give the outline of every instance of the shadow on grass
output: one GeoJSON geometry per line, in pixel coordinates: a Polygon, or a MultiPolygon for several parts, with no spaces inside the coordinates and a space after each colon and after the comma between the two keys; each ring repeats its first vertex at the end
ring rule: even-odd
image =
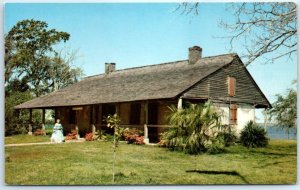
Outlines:
{"type": "Polygon", "coordinates": [[[252,167],[255,168],[264,168],[270,166],[272,166],[280,164],[284,164],[290,162],[297,162],[293,160],[291,161],[283,161],[281,162],[277,161],[272,163],[268,163],[263,165],[261,165],[257,167],[252,167]]]}
{"type": "Polygon", "coordinates": [[[199,170],[188,170],[185,172],[192,172],[202,174],[217,175],[229,175],[241,177],[239,178],[247,184],[249,184],[249,182],[244,178],[246,177],[244,177],[237,172],[235,171],[215,171],[199,170]]]}

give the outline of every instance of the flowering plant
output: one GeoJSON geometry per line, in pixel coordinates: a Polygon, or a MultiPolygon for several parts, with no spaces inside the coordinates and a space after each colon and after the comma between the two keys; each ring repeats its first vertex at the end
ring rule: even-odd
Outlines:
{"type": "Polygon", "coordinates": [[[93,133],[89,132],[90,133],[86,133],[85,138],[86,141],[93,141],[94,140],[93,137],[93,133]]]}
{"type": "Polygon", "coordinates": [[[71,130],[71,133],[68,133],[67,137],[66,135],[66,140],[70,140],[77,139],[77,131],[75,130],[71,130]]]}

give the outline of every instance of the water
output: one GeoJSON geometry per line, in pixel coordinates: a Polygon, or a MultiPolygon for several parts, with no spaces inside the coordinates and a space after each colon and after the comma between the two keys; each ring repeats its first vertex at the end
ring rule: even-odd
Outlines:
{"type": "Polygon", "coordinates": [[[289,135],[286,130],[287,129],[283,129],[279,127],[269,126],[271,127],[267,127],[267,134],[268,138],[273,139],[297,139],[296,129],[293,128],[289,129],[289,135]]]}

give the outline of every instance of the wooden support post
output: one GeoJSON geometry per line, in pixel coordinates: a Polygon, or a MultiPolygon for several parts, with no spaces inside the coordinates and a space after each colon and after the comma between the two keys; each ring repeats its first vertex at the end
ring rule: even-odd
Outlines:
{"type": "Polygon", "coordinates": [[[180,98],[179,97],[178,102],[177,108],[179,109],[182,109],[183,108],[182,103],[182,98],[180,98]]]}
{"type": "Polygon", "coordinates": [[[116,109],[115,113],[120,117],[120,105],[121,104],[117,103],[116,103],[115,107],[116,105],[116,109]]]}
{"type": "Polygon", "coordinates": [[[92,124],[92,131],[93,137],[96,133],[96,128],[94,124],[92,124]]]}
{"type": "Polygon", "coordinates": [[[144,132],[144,142],[145,144],[149,144],[148,129],[148,101],[145,101],[144,104],[144,111],[145,117],[144,132]]]}
{"type": "Polygon", "coordinates": [[[264,116],[264,129],[266,133],[267,131],[267,111],[266,113],[267,109],[265,109],[263,114],[264,116]]]}
{"type": "Polygon", "coordinates": [[[29,130],[28,135],[32,135],[32,109],[29,109],[29,130]]]}
{"type": "Polygon", "coordinates": [[[55,122],[54,120],[55,123],[58,118],[57,113],[57,108],[55,108],[54,111],[54,118],[55,122]]]}
{"type": "Polygon", "coordinates": [[[80,137],[79,133],[79,129],[76,123],[75,129],[77,134],[76,137],[78,140],[80,137]]]}
{"type": "Polygon", "coordinates": [[[43,107],[42,112],[42,127],[43,135],[45,136],[46,135],[45,124],[45,110],[43,107]]]}

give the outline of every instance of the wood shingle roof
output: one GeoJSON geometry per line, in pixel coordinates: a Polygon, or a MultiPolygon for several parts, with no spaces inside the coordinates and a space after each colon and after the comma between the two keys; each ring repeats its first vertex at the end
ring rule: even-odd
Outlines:
{"type": "Polygon", "coordinates": [[[179,61],[153,65],[120,70],[117,70],[109,74],[104,74],[87,77],[77,83],[44,96],[39,97],[19,105],[14,108],[16,109],[31,108],[45,108],[65,106],[69,106],[86,105],[104,103],[123,102],[154,99],[173,98],[179,95],[187,89],[207,76],[228,64],[232,62],[237,55],[235,54],[227,54],[211,57],[203,57],[194,64],[188,64],[188,60],[179,61]]]}

